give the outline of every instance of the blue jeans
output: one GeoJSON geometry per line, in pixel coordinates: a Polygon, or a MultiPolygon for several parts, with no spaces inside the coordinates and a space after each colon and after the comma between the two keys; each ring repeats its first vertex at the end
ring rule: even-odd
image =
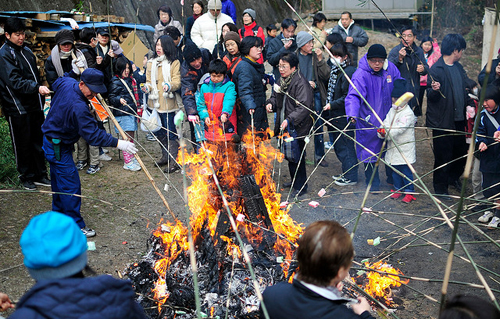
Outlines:
{"type": "Polygon", "coordinates": [[[73,160],[72,151],[73,153],[73,145],[61,145],[60,148],[61,157],[59,161],[56,159],[54,151],[53,144],[44,137],[43,142],[43,149],[47,160],[50,164],[51,186],[54,193],[52,197],[52,210],[58,212],[62,213],[74,219],[80,228],[85,228],[85,223],[80,213],[81,203],[81,197],[72,195],[81,195],[81,185],[79,175],[73,160]],[[59,194],[57,193],[63,193],[68,195],[59,194]]]}
{"type": "MultiPolygon", "coordinates": [[[[314,139],[314,146],[315,160],[319,160],[323,157],[325,153],[323,139],[323,120],[318,117],[315,121],[314,128],[315,132],[314,139]],[[318,129],[316,128],[321,127],[318,129]]],[[[314,92],[314,104],[316,115],[318,115],[322,112],[321,97],[320,92],[314,92]]]]}
{"type": "Polygon", "coordinates": [[[158,113],[160,117],[161,121],[162,128],[158,131],[154,133],[161,141],[162,136],[163,137],[167,138],[166,137],[168,133],[168,139],[170,140],[174,140],[178,139],[178,137],[174,121],[175,113],[176,112],[171,112],[167,113],[158,113]]]}
{"type": "Polygon", "coordinates": [[[393,176],[394,186],[395,190],[403,191],[404,192],[414,192],[414,184],[409,181],[413,181],[413,177],[412,173],[410,169],[407,165],[403,164],[404,165],[393,165],[394,171],[393,169],[393,176]],[[408,179],[405,178],[398,174],[395,170],[397,170],[405,175],[408,179]]]}
{"type": "Polygon", "coordinates": [[[354,141],[347,136],[354,138],[354,132],[355,126],[351,123],[347,128],[345,132],[348,136],[345,135],[335,130],[336,128],[341,131],[345,128],[347,124],[347,120],[345,117],[328,120],[335,128],[329,126],[328,127],[329,134],[333,134],[333,141],[337,140],[337,136],[339,136],[338,140],[334,143],[334,150],[337,157],[340,161],[342,165],[342,172],[345,173],[344,177],[354,182],[358,182],[358,175],[357,160],[356,153],[354,145],[354,141]]]}

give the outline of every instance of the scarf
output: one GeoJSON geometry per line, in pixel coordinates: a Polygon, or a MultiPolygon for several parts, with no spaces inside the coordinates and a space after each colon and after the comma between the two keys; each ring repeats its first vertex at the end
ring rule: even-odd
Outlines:
{"type": "MultiPolygon", "coordinates": [[[[64,74],[61,63],[61,59],[66,59],[70,56],[71,56],[72,51],[66,52],[68,53],[60,52],[60,51],[57,45],[52,49],[51,54],[51,59],[58,76],[58,77],[62,77],[64,74]]],[[[76,56],[79,60],[84,62],[84,69],[88,68],[88,65],[84,55],[83,54],[80,50],[76,49],[74,49],[76,56]]]]}
{"type": "Polygon", "coordinates": [[[129,90],[129,94],[131,91],[132,93],[135,100],[133,101],[135,102],[137,107],[139,107],[139,96],[137,84],[136,80],[131,76],[127,77],[123,77],[118,75],[114,75],[117,77],[123,80],[123,82],[127,87],[127,89],[129,90]],[[132,91],[128,86],[128,85],[125,80],[128,79],[126,78],[131,79],[132,87],[132,91]]]}
{"type": "MultiPolygon", "coordinates": [[[[171,88],[170,63],[164,54],[152,60],[151,79],[151,93],[148,98],[151,99],[156,107],[159,106],[159,94],[157,86],[158,76],[158,72],[159,64],[161,64],[162,70],[163,79],[164,83],[167,83],[171,88]]],[[[174,94],[170,90],[167,92],[163,92],[163,98],[174,98],[174,94]]]]}
{"type": "Polygon", "coordinates": [[[294,71],[286,78],[281,77],[280,80],[280,92],[285,93],[288,89],[288,87],[292,80],[295,74],[296,74],[298,70],[296,67],[295,71],[294,71]]]}
{"type": "Polygon", "coordinates": [[[203,14],[193,14],[193,16],[194,20],[195,20],[201,16],[203,14]]]}
{"type": "MultiPolygon", "coordinates": [[[[333,100],[334,92],[336,83],[339,75],[341,71],[339,67],[336,63],[333,63],[328,84],[327,97],[326,101],[328,102],[326,103],[331,103],[333,100]]],[[[345,60],[340,63],[340,67],[345,68],[346,66],[346,62],[345,60]]]]}

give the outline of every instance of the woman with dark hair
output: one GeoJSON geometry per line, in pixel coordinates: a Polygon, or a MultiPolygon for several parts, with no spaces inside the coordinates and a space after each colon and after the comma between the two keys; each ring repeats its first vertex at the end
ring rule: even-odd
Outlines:
{"type": "Polygon", "coordinates": [[[326,36],[327,38],[328,34],[324,29],[324,28],[326,24],[326,17],[323,13],[319,12],[313,16],[313,21],[311,29],[314,37],[314,49],[318,48],[322,48],[326,41],[326,36]],[[319,41],[316,39],[318,37],[319,41]]]}
{"type": "MultiPolygon", "coordinates": [[[[438,44],[436,40],[426,35],[421,41],[420,46],[424,52],[424,56],[430,69],[433,64],[441,57],[441,52],[438,44]]],[[[422,115],[422,105],[424,94],[427,88],[427,75],[425,75],[420,77],[420,89],[418,99],[419,103],[417,105],[414,110],[415,115],[418,116],[422,115]]]]}
{"type": "Polygon", "coordinates": [[[356,185],[358,180],[357,159],[353,140],[355,127],[350,121],[347,127],[348,122],[345,109],[345,99],[349,90],[349,84],[345,74],[351,78],[356,69],[353,65],[352,58],[345,44],[341,43],[336,43],[330,50],[333,56],[332,65],[328,86],[326,104],[323,110],[328,112],[329,123],[328,128],[330,140],[333,145],[335,153],[342,164],[342,174],[333,177],[338,186],[356,185]],[[342,73],[341,67],[346,73],[342,73]],[[334,142],[338,136],[338,141],[334,142]]]}
{"type": "MultiPolygon", "coordinates": [[[[260,38],[263,42],[263,47],[265,44],[265,35],[263,30],[260,26],[256,24],[256,11],[250,8],[248,8],[243,11],[242,17],[243,27],[238,31],[241,39],[248,36],[255,36],[260,38]]],[[[264,61],[264,56],[260,56],[262,57],[257,61],[262,64],[264,61]]]]}
{"type": "Polygon", "coordinates": [[[264,103],[266,99],[265,91],[265,87],[263,83],[264,73],[264,66],[256,61],[262,56],[262,47],[263,43],[261,39],[257,37],[251,36],[243,39],[240,45],[240,50],[242,59],[234,71],[233,76],[233,81],[236,86],[241,105],[237,110],[238,122],[237,127],[240,138],[251,126],[253,117],[254,126],[253,131],[262,133],[259,135],[263,138],[267,136],[264,133],[269,126],[264,103]]]}
{"type": "Polygon", "coordinates": [[[230,31],[226,33],[226,34],[224,39],[227,53],[224,55],[223,60],[226,64],[228,69],[227,68],[227,74],[231,79],[235,69],[241,60],[241,53],[239,49],[240,39],[239,35],[236,32],[230,31]]]}
{"type": "Polygon", "coordinates": [[[227,23],[223,25],[220,37],[218,42],[215,46],[212,52],[213,59],[217,58],[222,59],[225,55],[227,53],[225,45],[225,41],[224,38],[227,32],[231,31],[235,32],[239,32],[235,24],[233,23],[227,23]]]}
{"type": "Polygon", "coordinates": [[[185,37],[191,40],[191,30],[195,20],[203,14],[204,6],[203,2],[200,0],[195,0],[192,5],[191,7],[193,12],[193,15],[187,18],[186,24],[185,27],[185,37]]]}
{"type": "Polygon", "coordinates": [[[300,158],[296,159],[287,158],[288,162],[289,171],[292,181],[285,186],[294,188],[290,196],[295,198],[306,193],[308,186],[306,183],[307,178],[305,158],[305,137],[309,135],[313,124],[313,118],[310,110],[314,109],[314,95],[313,90],[307,79],[299,71],[299,59],[294,53],[284,53],[280,58],[278,66],[280,74],[279,88],[275,88],[266,103],[266,108],[269,113],[276,112],[276,123],[274,132],[276,137],[286,131],[290,133],[295,130],[297,134],[296,139],[298,143],[300,158]]]}
{"type": "MultiPolygon", "coordinates": [[[[132,67],[130,61],[125,57],[118,57],[115,63],[115,75],[108,86],[109,97],[109,101],[113,109],[113,114],[122,128],[129,137],[132,142],[134,141],[134,134],[137,129],[137,119],[136,121],[137,108],[139,105],[139,99],[137,82],[133,77],[132,67]]],[[[141,168],[135,157],[131,154],[123,151],[124,164],[123,168],[132,171],[139,171],[141,168]]],[[[115,128],[116,134],[119,131],[115,128]]]]}
{"type": "Polygon", "coordinates": [[[159,22],[155,25],[154,42],[155,43],[156,43],[158,38],[162,35],[164,34],[164,29],[168,26],[173,26],[177,28],[181,33],[182,35],[183,29],[181,23],[173,18],[172,11],[170,7],[166,5],[161,5],[157,11],[158,19],[159,17],[159,22]]]}
{"type": "Polygon", "coordinates": [[[177,50],[172,38],[167,35],[163,35],[156,42],[155,58],[148,61],[146,75],[146,83],[144,87],[146,93],[149,93],[148,102],[150,108],[156,108],[160,116],[162,125],[162,129],[155,133],[161,145],[162,155],[161,159],[155,163],[160,166],[168,165],[164,172],[172,173],[179,169],[176,160],[179,144],[174,119],[175,114],[179,109],[175,92],[179,90],[181,86],[180,63],[177,57],[177,50]]]}

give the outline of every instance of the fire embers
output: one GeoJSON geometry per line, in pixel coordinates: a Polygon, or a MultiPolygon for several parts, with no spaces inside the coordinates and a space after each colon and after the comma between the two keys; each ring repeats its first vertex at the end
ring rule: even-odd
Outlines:
{"type": "MultiPolygon", "coordinates": [[[[261,293],[266,287],[289,278],[288,273],[298,239],[304,230],[295,223],[286,210],[281,210],[279,206],[281,195],[275,192],[276,187],[272,177],[274,159],[282,161],[283,157],[271,144],[270,140],[261,141],[255,136],[255,150],[252,145],[253,137],[244,137],[247,146],[228,143],[205,144],[207,151],[201,149],[200,154],[189,154],[185,156],[186,173],[192,184],[187,188],[189,206],[191,214],[189,223],[192,233],[198,273],[199,295],[203,313],[212,318],[224,318],[227,312],[229,318],[258,318],[259,301],[254,283],[243,256],[246,251],[254,270],[257,288],[261,293]],[[238,242],[228,214],[228,210],[243,241],[242,247],[238,242]]],[[[149,241],[151,249],[143,261],[130,267],[129,276],[139,296],[139,300],[151,318],[173,318],[180,319],[195,318],[195,292],[189,254],[188,229],[181,222],[160,224],[149,241]]]]}
{"type": "Polygon", "coordinates": [[[410,279],[402,279],[398,276],[403,274],[401,271],[382,261],[379,261],[371,265],[369,262],[364,263],[366,268],[376,270],[374,271],[368,271],[361,275],[353,278],[357,285],[374,298],[390,307],[394,309],[398,309],[402,308],[402,300],[397,297],[401,297],[403,290],[402,284],[407,284],[410,279]]]}

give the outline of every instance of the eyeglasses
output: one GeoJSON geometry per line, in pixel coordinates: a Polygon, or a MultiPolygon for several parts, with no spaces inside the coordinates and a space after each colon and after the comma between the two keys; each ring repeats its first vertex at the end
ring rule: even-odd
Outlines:
{"type": "Polygon", "coordinates": [[[406,38],[410,39],[414,37],[414,35],[412,34],[402,34],[401,37],[406,39],[406,38]]]}
{"type": "Polygon", "coordinates": [[[260,51],[264,50],[263,49],[263,47],[261,46],[257,46],[259,47],[255,46],[256,49],[260,51]]]}
{"type": "Polygon", "coordinates": [[[285,70],[289,68],[289,65],[278,65],[278,69],[281,70],[285,70]]]}
{"type": "Polygon", "coordinates": [[[371,59],[368,59],[368,61],[374,64],[382,64],[386,61],[383,59],[373,58],[369,58],[371,59]]]}

